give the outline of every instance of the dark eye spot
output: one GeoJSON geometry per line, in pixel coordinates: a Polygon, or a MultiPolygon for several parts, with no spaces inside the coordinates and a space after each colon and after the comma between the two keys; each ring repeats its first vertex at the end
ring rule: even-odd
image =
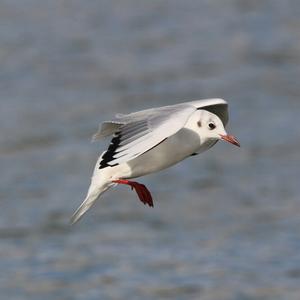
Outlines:
{"type": "Polygon", "coordinates": [[[201,121],[198,121],[197,123],[198,127],[201,127],[202,125],[201,121]]]}
{"type": "Polygon", "coordinates": [[[217,126],[213,123],[209,123],[208,125],[211,130],[215,129],[216,127],[217,126]]]}

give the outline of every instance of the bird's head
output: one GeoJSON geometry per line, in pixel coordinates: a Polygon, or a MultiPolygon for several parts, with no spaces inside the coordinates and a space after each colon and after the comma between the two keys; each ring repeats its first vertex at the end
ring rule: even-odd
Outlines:
{"type": "Polygon", "coordinates": [[[232,135],[227,134],[227,133],[221,120],[218,116],[212,113],[205,110],[198,110],[199,114],[199,117],[197,121],[197,131],[199,132],[200,136],[204,137],[208,140],[223,140],[228,142],[239,147],[240,147],[240,144],[236,138],[232,135]]]}

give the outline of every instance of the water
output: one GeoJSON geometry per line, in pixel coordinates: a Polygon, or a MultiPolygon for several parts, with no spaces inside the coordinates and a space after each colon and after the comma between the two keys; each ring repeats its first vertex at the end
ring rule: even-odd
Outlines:
{"type": "Polygon", "coordinates": [[[0,290],[2,299],[90,299],[232,299],[236,300],[269,299],[300,299],[300,265],[299,138],[300,86],[299,1],[214,1],[140,1],[133,0],[111,1],[4,1],[0,1],[0,129],[1,198],[0,237],[0,290]],[[108,142],[89,144],[90,137],[96,130],[99,122],[111,118],[112,114],[207,97],[222,97],[229,100],[231,118],[228,131],[238,137],[242,145],[241,150],[221,142],[207,153],[194,157],[171,169],[139,179],[154,193],[155,209],[144,207],[127,187],[120,187],[108,193],[78,225],[70,227],[67,220],[85,196],[94,162],[108,142]]]}

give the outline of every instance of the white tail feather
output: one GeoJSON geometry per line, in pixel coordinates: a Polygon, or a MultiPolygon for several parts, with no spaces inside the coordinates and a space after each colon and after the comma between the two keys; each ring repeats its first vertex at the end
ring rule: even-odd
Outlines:
{"type": "Polygon", "coordinates": [[[99,169],[99,162],[101,161],[102,157],[105,152],[104,151],[100,157],[99,157],[95,166],[93,175],[89,189],[87,195],[85,199],[72,216],[69,223],[73,224],[80,220],[83,215],[88,211],[103,192],[104,192],[115,184],[110,181],[108,175],[107,177],[107,173],[106,169],[99,169]]]}
{"type": "Polygon", "coordinates": [[[85,199],[72,216],[70,220],[70,223],[73,224],[80,220],[83,215],[88,211],[95,202],[97,199],[108,187],[103,188],[105,189],[99,190],[100,189],[95,190],[90,193],[89,192],[87,196],[85,199]]]}

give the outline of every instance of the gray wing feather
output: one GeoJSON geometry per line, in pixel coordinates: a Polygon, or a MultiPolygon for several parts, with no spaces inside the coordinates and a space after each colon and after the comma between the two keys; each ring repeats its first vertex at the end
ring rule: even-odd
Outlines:
{"type": "Polygon", "coordinates": [[[106,121],[99,125],[99,128],[97,132],[93,135],[92,140],[93,141],[99,140],[103,138],[111,135],[119,129],[124,123],[115,121],[106,121]]]}

